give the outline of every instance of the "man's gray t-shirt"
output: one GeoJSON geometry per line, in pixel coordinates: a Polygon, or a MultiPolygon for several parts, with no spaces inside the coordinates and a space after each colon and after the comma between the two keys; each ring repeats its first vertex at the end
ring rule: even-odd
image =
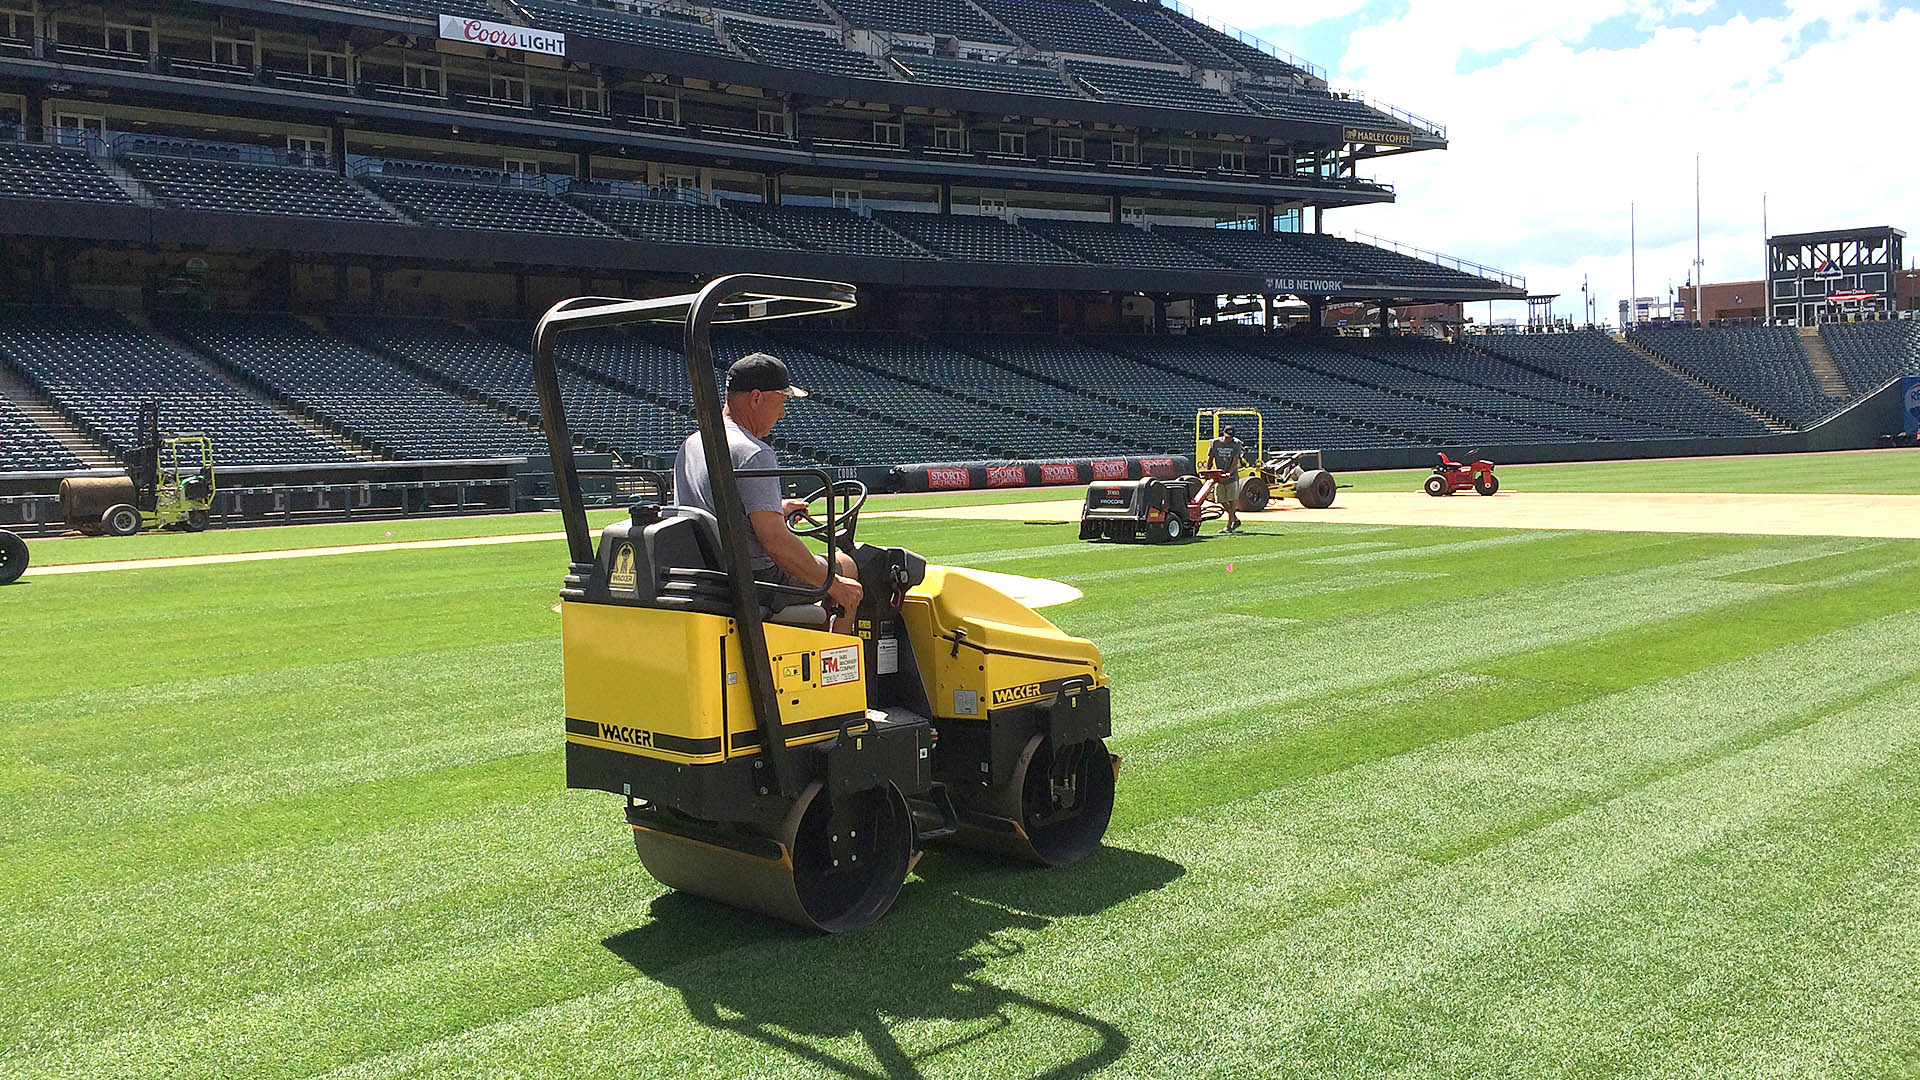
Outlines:
{"type": "Polygon", "coordinates": [[[1216,468],[1229,472],[1236,472],[1245,456],[1246,446],[1234,436],[1222,436],[1212,441],[1208,455],[1210,463],[1216,468]]]}
{"type": "MultiPolygon", "coordinates": [[[[678,504],[697,507],[717,515],[706,459],[699,432],[695,432],[683,443],[674,467],[675,500],[678,504]]],[[[774,448],[728,419],[725,424],[734,471],[775,469],[779,466],[774,448]]],[[[740,477],[737,482],[744,512],[748,514],[764,510],[781,511],[780,481],[774,477],[740,477]]],[[[755,573],[773,566],[773,562],[746,519],[740,523],[745,533],[751,568],[755,573]]]]}

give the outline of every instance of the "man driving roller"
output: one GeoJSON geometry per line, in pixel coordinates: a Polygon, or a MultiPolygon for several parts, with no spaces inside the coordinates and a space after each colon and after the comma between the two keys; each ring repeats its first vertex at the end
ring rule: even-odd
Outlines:
{"type": "MultiPolygon", "coordinates": [[[[737,483],[748,526],[745,532],[751,572],[756,579],[768,583],[816,588],[825,580],[828,584],[827,601],[840,609],[831,626],[836,633],[850,633],[863,591],[853,562],[845,552],[833,551],[834,564],[815,554],[789,529],[787,515],[807,505],[799,499],[782,500],[778,478],[740,476],[737,483]]],[[[734,362],[726,372],[724,424],[731,461],[735,472],[777,469],[777,454],[766,440],[775,425],[785,414],[788,399],[808,397],[807,392],[792,384],[785,362],[765,352],[753,352],[734,362]]],[[[700,434],[697,430],[682,444],[673,470],[676,502],[717,513],[700,434]]]]}

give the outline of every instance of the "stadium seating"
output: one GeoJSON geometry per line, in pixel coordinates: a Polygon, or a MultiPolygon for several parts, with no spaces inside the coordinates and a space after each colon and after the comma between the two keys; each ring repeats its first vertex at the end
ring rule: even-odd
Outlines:
{"type": "Polygon", "coordinates": [[[1167,63],[1176,59],[1170,52],[1096,3],[1071,0],[980,0],[980,6],[1020,37],[1044,52],[1065,53],[1167,63]]]}
{"type": "Polygon", "coordinates": [[[1514,335],[1487,335],[1470,338],[1469,346],[1570,384],[1599,391],[1617,398],[1628,415],[1698,436],[1723,437],[1763,435],[1769,430],[1753,417],[1658,369],[1600,331],[1582,331],[1566,334],[1514,335]]]}
{"type": "Polygon", "coordinates": [[[627,42],[663,49],[727,56],[734,55],[715,35],[711,25],[679,19],[652,18],[627,14],[582,3],[537,3],[530,0],[512,0],[533,26],[603,40],[627,42]]]}
{"type": "Polygon", "coordinates": [[[394,458],[417,460],[545,454],[547,447],[539,435],[388,362],[351,343],[319,332],[295,317],[271,314],[180,313],[165,314],[158,321],[251,381],[316,418],[394,458]]]}
{"type": "Polygon", "coordinates": [[[127,193],[83,151],[0,138],[0,198],[35,198],[127,203],[132,201],[127,193]]]}
{"type": "Polygon", "coordinates": [[[1342,280],[1350,274],[1351,268],[1320,253],[1310,250],[1298,242],[1299,233],[1262,234],[1251,230],[1223,229],[1183,226],[1159,226],[1154,229],[1155,234],[1203,253],[1224,264],[1267,274],[1342,280]]]}
{"type": "Polygon", "coordinates": [[[776,206],[741,201],[726,203],[727,209],[764,229],[780,235],[795,245],[809,249],[848,255],[885,258],[930,259],[935,257],[903,237],[870,219],[843,208],[780,205],[776,206]]]}
{"type": "Polygon", "coordinates": [[[1834,358],[1835,365],[1856,395],[1868,393],[1903,375],[1920,375],[1920,321],[1825,324],[1820,327],[1820,332],[1834,358]]]}
{"type": "Polygon", "coordinates": [[[1111,453],[1116,448],[1112,438],[1048,417],[1025,415],[962,390],[909,375],[870,350],[861,350],[869,362],[859,365],[837,355],[840,347],[858,348],[856,342],[845,337],[830,338],[817,333],[780,335],[771,345],[756,339],[735,340],[729,343],[742,352],[765,347],[784,357],[809,392],[872,417],[877,424],[890,425],[900,420],[930,431],[954,434],[979,446],[991,457],[1026,458],[1067,455],[1087,456],[1111,453]]]}
{"type": "Polygon", "coordinates": [[[1307,339],[1253,339],[1248,349],[1292,368],[1281,384],[1316,387],[1308,400],[1375,424],[1391,424],[1436,442],[1463,442],[1481,444],[1584,441],[1595,437],[1584,429],[1553,423],[1564,417],[1539,403],[1380,361],[1349,345],[1348,339],[1326,337],[1307,339]]]}
{"type": "Polygon", "coordinates": [[[1071,76],[1099,97],[1129,104],[1240,113],[1249,111],[1244,106],[1224,93],[1204,87],[1178,72],[1165,69],[1070,60],[1064,65],[1071,76]]]}
{"type": "Polygon", "coordinates": [[[950,35],[968,41],[987,43],[1007,43],[1009,38],[965,0],[830,0],[832,6],[856,27],[893,32],[950,35]]]}
{"type": "Polygon", "coordinates": [[[706,0],[711,7],[725,11],[745,13],[770,18],[826,24],[830,22],[830,17],[819,5],[810,0],[706,0]]]}
{"type": "MultiPolygon", "coordinates": [[[[1443,287],[1464,288],[1486,288],[1499,283],[1437,264],[1372,245],[1359,243],[1334,236],[1308,233],[1285,234],[1288,242],[1297,243],[1305,249],[1330,261],[1343,264],[1362,276],[1377,280],[1407,281],[1443,287]]],[[[1352,278],[1357,274],[1350,272],[1345,276],[1352,278]]]]}
{"type": "Polygon", "coordinates": [[[1032,264],[1058,263],[1081,264],[1084,260],[1030,231],[996,217],[893,211],[875,211],[874,219],[918,244],[945,257],[964,261],[1032,264]]]}
{"type": "MultiPolygon", "coordinates": [[[[476,396],[534,426],[540,422],[540,408],[532,377],[532,362],[524,344],[517,348],[442,319],[342,317],[331,320],[330,327],[402,364],[422,370],[431,378],[476,396]]],[[[559,374],[569,429],[576,443],[593,449],[616,451],[629,460],[648,454],[670,454],[691,429],[691,417],[651,401],[619,392],[605,383],[563,367],[559,374]]]]}
{"type": "Polygon", "coordinates": [[[1103,345],[1226,387],[1212,391],[1215,407],[1249,401],[1268,418],[1268,444],[1349,449],[1448,441],[1552,441],[1540,428],[1492,418],[1446,403],[1419,400],[1339,370],[1347,359],[1321,344],[1255,337],[1147,338],[1135,336],[1088,339],[1103,345]]]}
{"type": "Polygon", "coordinates": [[[1479,409],[1529,420],[1570,432],[1607,440],[1681,438],[1689,434],[1665,424],[1653,423],[1634,417],[1623,403],[1600,392],[1565,383],[1479,351],[1418,336],[1332,339],[1330,347],[1376,359],[1386,366],[1377,372],[1386,386],[1415,392],[1422,387],[1434,387],[1433,395],[1470,404],[1479,409]],[[1394,366],[1408,371],[1406,377],[1392,372],[1394,366]]]}
{"type": "Polygon", "coordinates": [[[792,248],[794,244],[720,207],[678,198],[626,198],[577,190],[568,194],[567,199],[586,213],[636,239],[661,244],[694,244],[769,249],[792,248]]]}
{"type": "Polygon", "coordinates": [[[153,400],[159,407],[163,433],[205,435],[213,441],[217,462],[224,464],[288,464],[354,461],[354,456],[229,385],[163,340],[113,314],[65,308],[0,308],[0,354],[71,420],[123,459],[134,447],[141,404],[153,400]]]}
{"type": "Polygon", "coordinates": [[[1077,91],[1063,80],[1059,72],[1051,67],[1028,64],[947,60],[929,56],[907,55],[895,52],[892,60],[912,80],[918,82],[975,89],[1056,97],[1080,97],[1077,91]]]}
{"type": "Polygon", "coordinates": [[[84,468],[83,462],[58,439],[38,426],[10,400],[0,396],[0,472],[48,471],[84,468]]]}
{"type": "Polygon", "coordinates": [[[1064,248],[1074,251],[1091,262],[1115,265],[1177,270],[1216,271],[1225,268],[1218,261],[1175,243],[1156,233],[1132,225],[1063,219],[1025,218],[1020,223],[1064,248]]]}
{"type": "Polygon", "coordinates": [[[1844,402],[1824,394],[1811,367],[1795,327],[1754,327],[1723,329],[1647,327],[1631,331],[1629,339],[1675,365],[1738,399],[1798,427],[1832,414],[1844,402]]]}
{"type": "Polygon", "coordinates": [[[1312,78],[1309,74],[1269,53],[1170,8],[1162,8],[1167,17],[1201,42],[1213,48],[1256,76],[1278,79],[1290,83],[1312,78]]]}
{"type": "Polygon", "coordinates": [[[337,174],[320,169],[248,164],[129,154],[118,159],[161,202],[181,208],[222,212],[276,214],[397,223],[398,219],[365,192],[337,174]]]}
{"type": "Polygon", "coordinates": [[[1407,125],[1391,116],[1357,101],[1336,97],[1326,91],[1312,90],[1289,91],[1249,86],[1240,89],[1239,96],[1260,111],[1279,117],[1315,122],[1403,130],[1407,130],[1407,125]]]}
{"type": "MultiPolygon", "coordinates": [[[[812,353],[833,356],[878,372],[892,372],[953,395],[970,398],[1042,423],[1043,431],[1058,428],[1076,429],[1098,437],[1090,444],[1101,454],[1120,451],[1165,452],[1168,448],[1168,430],[1163,421],[1040,380],[933,341],[891,333],[810,331],[781,334],[782,341],[794,341],[812,353]]],[[[1062,447],[1049,441],[1032,446],[1032,456],[1043,457],[1065,453],[1062,447]]]]}
{"type": "Polygon", "coordinates": [[[1107,6],[1116,14],[1184,60],[1197,67],[1217,70],[1246,71],[1246,65],[1237,61],[1192,31],[1187,20],[1168,8],[1158,3],[1129,0],[1108,0],[1107,6]]]}
{"type": "Polygon", "coordinates": [[[852,78],[887,79],[892,76],[874,58],[851,51],[836,37],[825,32],[777,24],[729,20],[724,25],[729,40],[753,58],[768,65],[817,71],[852,78]]]}
{"type": "Polygon", "coordinates": [[[544,191],[512,185],[484,185],[369,174],[360,182],[415,220],[435,227],[499,230],[600,237],[619,235],[611,228],[591,218],[544,191]]]}

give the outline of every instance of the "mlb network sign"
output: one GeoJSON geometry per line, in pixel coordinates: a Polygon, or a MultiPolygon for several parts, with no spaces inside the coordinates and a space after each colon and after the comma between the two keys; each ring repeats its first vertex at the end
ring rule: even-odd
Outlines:
{"type": "Polygon", "coordinates": [[[440,38],[499,48],[519,50],[560,57],[565,55],[565,34],[442,14],[439,18],[440,38]]]}

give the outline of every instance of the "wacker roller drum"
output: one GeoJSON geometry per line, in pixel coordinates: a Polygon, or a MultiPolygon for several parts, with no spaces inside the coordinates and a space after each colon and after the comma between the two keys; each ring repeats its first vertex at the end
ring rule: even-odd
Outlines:
{"type": "Polygon", "coordinates": [[[854,539],[865,487],[814,468],[735,473],[728,446],[710,346],[711,325],[841,311],[856,303],[851,285],[739,274],[714,280],[698,293],[650,300],[573,299],[556,304],[539,322],[532,340],[536,380],[571,559],[561,596],[566,784],[621,795],[640,861],[657,880],[675,889],[827,932],[851,931],[884,915],[928,843],[946,840],[1048,867],[1076,862],[1098,847],[1112,813],[1119,760],[1108,752],[1111,695],[1099,651],[965,569],[929,565],[912,551],[861,544],[854,539]],[[642,502],[594,536],[589,532],[554,359],[560,333],[640,322],[679,322],[715,511],[669,503],[642,502]],[[817,491],[788,521],[795,534],[851,556],[864,589],[851,634],[832,632],[823,586],[773,585],[752,578],[739,487],[740,476],[803,480],[817,491]]]}

